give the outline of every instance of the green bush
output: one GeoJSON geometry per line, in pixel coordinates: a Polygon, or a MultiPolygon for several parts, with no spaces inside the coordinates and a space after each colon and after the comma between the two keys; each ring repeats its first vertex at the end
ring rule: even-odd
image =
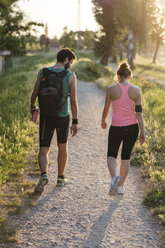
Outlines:
{"type": "Polygon", "coordinates": [[[50,62],[54,62],[55,55],[49,54],[40,54],[33,56],[26,56],[14,59],[14,68],[9,70],[1,75],[0,80],[0,146],[0,185],[8,181],[12,181],[14,176],[15,177],[19,176],[23,173],[23,169],[26,165],[26,158],[34,142],[34,136],[36,132],[35,126],[30,120],[30,113],[29,109],[30,103],[30,95],[34,86],[36,75],[37,75],[38,67],[41,67],[43,63],[50,62]]]}
{"type": "Polygon", "coordinates": [[[100,65],[88,58],[81,58],[73,65],[72,70],[77,76],[79,80],[88,81],[94,81],[103,76],[103,75],[110,76],[113,74],[107,66],[107,68],[100,65]]]}

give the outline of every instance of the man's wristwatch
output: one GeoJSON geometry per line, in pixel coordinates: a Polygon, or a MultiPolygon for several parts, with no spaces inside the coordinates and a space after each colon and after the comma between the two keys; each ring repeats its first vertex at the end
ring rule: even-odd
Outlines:
{"type": "Polygon", "coordinates": [[[72,122],[73,126],[74,124],[77,125],[78,123],[78,119],[74,119],[73,117],[72,122]]]}

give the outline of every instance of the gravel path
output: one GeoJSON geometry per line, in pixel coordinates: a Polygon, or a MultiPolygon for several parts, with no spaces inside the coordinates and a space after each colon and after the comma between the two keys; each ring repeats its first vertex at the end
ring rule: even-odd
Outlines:
{"type": "Polygon", "coordinates": [[[139,169],[131,167],[126,183],[126,192],[124,196],[120,196],[110,197],[108,194],[110,178],[106,163],[106,155],[108,130],[102,130],[100,126],[100,122],[104,101],[104,92],[97,88],[93,83],[78,82],[78,94],[80,118],[79,117],[80,127],[79,134],[73,138],[69,138],[69,159],[66,174],[71,183],[62,188],[55,187],[57,174],[57,168],[56,157],[57,151],[55,141],[52,145],[49,172],[49,183],[45,188],[44,193],[36,199],[36,206],[30,209],[28,213],[19,217],[19,235],[20,243],[4,246],[6,247],[19,248],[51,248],[55,247],[62,248],[94,248],[98,247],[111,248],[161,248],[159,232],[161,232],[161,227],[157,219],[152,216],[149,210],[142,205],[143,195],[142,182],[139,169]]]}

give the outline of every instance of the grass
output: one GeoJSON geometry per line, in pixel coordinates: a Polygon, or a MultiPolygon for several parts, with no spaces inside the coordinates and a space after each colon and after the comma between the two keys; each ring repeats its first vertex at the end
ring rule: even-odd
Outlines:
{"type": "Polygon", "coordinates": [[[111,77],[113,74],[109,67],[106,67],[96,63],[96,62],[89,58],[81,57],[77,60],[77,62],[73,64],[72,69],[72,70],[77,76],[79,80],[86,81],[95,81],[99,78],[104,77],[102,76],[111,77]]]}
{"type": "MultiPolygon", "coordinates": [[[[22,210],[23,200],[31,194],[34,186],[34,182],[29,175],[33,175],[33,177],[39,173],[37,163],[35,147],[36,135],[37,130],[35,125],[30,120],[30,95],[34,86],[35,78],[40,67],[51,65],[55,62],[55,54],[47,53],[42,53],[32,56],[26,56],[14,59],[13,64],[13,68],[2,74],[0,78],[0,135],[0,214],[0,242],[7,242],[16,241],[16,228],[10,225],[10,215],[15,214],[19,214],[22,210]],[[25,174],[28,179],[24,178],[25,174]],[[27,171],[27,164],[29,169],[27,171]]],[[[31,203],[32,207],[35,203],[31,203]]]]}
{"type": "Polygon", "coordinates": [[[158,80],[165,80],[165,64],[164,66],[158,62],[159,63],[154,64],[150,62],[152,61],[150,57],[148,58],[143,56],[137,55],[136,56],[135,62],[136,64],[136,68],[134,72],[134,74],[141,77],[154,78],[158,80]]]}

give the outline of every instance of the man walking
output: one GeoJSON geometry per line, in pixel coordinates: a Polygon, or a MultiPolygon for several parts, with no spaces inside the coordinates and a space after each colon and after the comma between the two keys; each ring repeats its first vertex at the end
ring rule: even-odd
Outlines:
{"type": "Polygon", "coordinates": [[[68,182],[66,177],[64,175],[64,171],[66,166],[67,160],[67,141],[69,130],[69,111],[68,96],[70,96],[70,103],[72,115],[73,119],[72,118],[71,133],[72,137],[77,134],[78,128],[78,108],[76,88],[77,80],[75,74],[68,70],[76,57],[74,53],[68,48],[63,48],[58,52],[57,57],[57,62],[54,66],[46,68],[41,69],[38,74],[34,88],[31,97],[31,114],[36,111],[36,107],[35,102],[38,95],[39,100],[40,112],[39,137],[40,144],[38,160],[39,158],[39,165],[41,173],[41,176],[35,188],[35,193],[43,193],[44,187],[48,182],[48,178],[47,174],[48,170],[48,160],[49,150],[54,131],[56,128],[57,140],[58,154],[57,158],[58,166],[58,171],[57,186],[64,186],[68,182]],[[62,89],[61,103],[59,109],[55,109],[58,104],[51,105],[51,97],[54,99],[54,96],[51,96],[47,93],[49,89],[49,94],[52,89],[58,91],[60,86],[59,87],[61,81],[62,89]],[[56,84],[58,85],[56,89],[51,87],[56,84]]]}

